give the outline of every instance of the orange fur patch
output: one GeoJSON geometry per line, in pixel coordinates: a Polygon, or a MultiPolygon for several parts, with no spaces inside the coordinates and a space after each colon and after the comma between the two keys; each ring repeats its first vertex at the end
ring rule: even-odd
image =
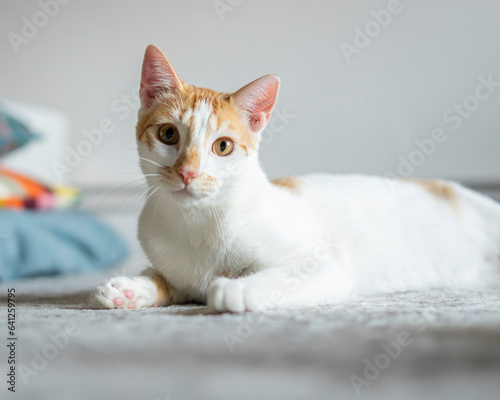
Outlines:
{"type": "Polygon", "coordinates": [[[412,179],[411,179],[409,179],[406,181],[420,185],[430,193],[442,200],[448,201],[456,205],[457,200],[457,196],[455,190],[451,184],[447,182],[439,180],[412,179]]]}
{"type": "Polygon", "coordinates": [[[175,162],[172,167],[173,170],[176,171],[180,168],[189,168],[193,170],[198,170],[200,166],[200,161],[199,156],[195,149],[189,147],[187,150],[180,154],[175,162]]]}
{"type": "Polygon", "coordinates": [[[229,279],[236,278],[236,274],[231,270],[229,269],[221,272],[217,275],[218,277],[229,278],[229,279]]]}
{"type": "Polygon", "coordinates": [[[159,306],[163,306],[174,303],[175,289],[167,282],[163,275],[157,272],[154,268],[149,268],[144,271],[142,275],[150,278],[156,286],[158,295],[157,302],[159,306]]]}
{"type": "Polygon", "coordinates": [[[301,193],[301,185],[302,183],[300,179],[293,177],[284,177],[272,180],[271,179],[271,183],[276,186],[284,188],[296,193],[297,194],[301,193]]]}
{"type": "MultiPolygon", "coordinates": [[[[139,119],[136,127],[137,137],[140,142],[144,143],[151,149],[157,139],[157,129],[151,129],[167,122],[171,122],[175,119],[182,120],[183,115],[189,110],[194,110],[203,101],[209,104],[216,119],[216,124],[217,128],[226,123],[228,129],[232,132],[231,137],[239,147],[240,146],[248,155],[249,149],[256,150],[258,145],[256,135],[251,132],[248,127],[243,114],[234,103],[230,93],[220,93],[209,89],[199,88],[183,83],[183,88],[180,92],[167,93],[159,99],[147,110],[139,115],[139,119]]],[[[191,139],[191,133],[193,129],[194,118],[190,118],[186,124],[187,132],[187,142],[189,143],[191,139]]],[[[210,132],[207,129],[207,139],[210,132]]]]}
{"type": "Polygon", "coordinates": [[[171,181],[172,179],[176,179],[180,182],[182,180],[177,172],[177,170],[172,167],[167,166],[163,166],[160,170],[159,172],[161,173],[167,182],[171,181]]]}

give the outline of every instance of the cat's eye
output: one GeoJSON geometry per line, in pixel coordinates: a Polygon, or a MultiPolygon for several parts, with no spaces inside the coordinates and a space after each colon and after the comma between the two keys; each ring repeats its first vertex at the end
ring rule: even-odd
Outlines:
{"type": "Polygon", "coordinates": [[[160,140],[164,143],[168,145],[175,145],[179,140],[179,133],[177,128],[173,124],[169,123],[161,126],[160,127],[158,132],[158,136],[160,140]]]}
{"type": "Polygon", "coordinates": [[[231,139],[226,137],[223,137],[218,139],[214,142],[212,147],[212,151],[219,156],[226,156],[233,152],[234,147],[234,143],[231,139]]]}

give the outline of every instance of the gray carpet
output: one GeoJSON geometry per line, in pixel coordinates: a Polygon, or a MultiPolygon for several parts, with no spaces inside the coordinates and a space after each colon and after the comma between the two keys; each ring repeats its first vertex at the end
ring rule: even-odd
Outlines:
{"type": "MultiPolygon", "coordinates": [[[[158,309],[94,311],[83,306],[87,292],[101,277],[43,279],[16,283],[19,312],[17,321],[18,351],[17,389],[15,398],[24,399],[192,399],[348,399],[360,397],[370,399],[498,399],[500,392],[500,289],[482,293],[439,291],[379,296],[325,308],[275,312],[260,317],[254,314],[232,315],[212,315],[202,306],[178,306],[158,309]],[[352,379],[359,385],[356,393],[352,379]],[[381,344],[391,346],[385,351],[381,344]]],[[[6,369],[7,354],[3,345],[1,364],[6,369]]],[[[5,321],[5,300],[0,313],[5,321]]],[[[6,293],[7,285],[1,285],[1,293],[6,293]]]]}

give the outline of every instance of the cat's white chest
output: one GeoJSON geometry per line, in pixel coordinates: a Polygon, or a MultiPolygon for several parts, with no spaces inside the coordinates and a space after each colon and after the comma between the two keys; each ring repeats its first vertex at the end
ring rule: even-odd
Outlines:
{"type": "Polygon", "coordinates": [[[196,224],[191,221],[170,221],[170,226],[166,217],[158,212],[153,216],[149,208],[145,207],[139,220],[139,238],[145,252],[153,266],[166,277],[174,287],[196,300],[204,301],[209,284],[217,277],[237,274],[247,268],[251,262],[238,245],[237,235],[230,229],[223,229],[215,223],[196,224]]]}

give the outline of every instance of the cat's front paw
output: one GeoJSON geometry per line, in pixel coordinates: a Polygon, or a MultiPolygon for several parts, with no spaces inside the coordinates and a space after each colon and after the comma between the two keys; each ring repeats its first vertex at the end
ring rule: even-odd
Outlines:
{"type": "Polygon", "coordinates": [[[257,295],[256,291],[252,286],[243,283],[237,280],[233,280],[225,278],[218,278],[210,285],[207,303],[209,308],[215,311],[222,312],[233,312],[256,311],[259,309],[257,301],[257,295]]]}
{"type": "Polygon", "coordinates": [[[132,277],[134,278],[124,277],[116,277],[102,283],[98,286],[91,295],[90,301],[91,305],[95,308],[122,309],[134,309],[148,307],[154,307],[158,306],[157,301],[158,295],[156,285],[152,282],[150,278],[143,276],[132,277]]]}

